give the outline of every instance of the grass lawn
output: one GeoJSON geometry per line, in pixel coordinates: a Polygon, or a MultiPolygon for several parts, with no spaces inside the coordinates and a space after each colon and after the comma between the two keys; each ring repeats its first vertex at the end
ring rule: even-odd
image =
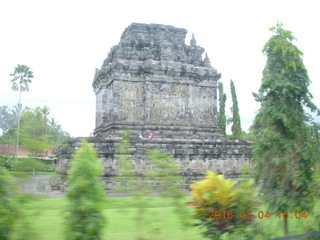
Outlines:
{"type": "MultiPolygon", "coordinates": [[[[118,198],[107,198],[104,213],[107,220],[103,235],[103,239],[121,240],[136,240],[139,236],[143,239],[158,240],[156,239],[177,240],[205,240],[201,233],[204,229],[192,226],[186,227],[181,224],[179,216],[174,213],[174,207],[168,203],[165,199],[158,197],[150,197],[145,205],[144,212],[138,212],[136,208],[132,205],[133,198],[128,197],[118,198]],[[144,224],[140,235],[134,219],[144,216],[144,224]]],[[[32,217],[33,228],[36,234],[33,239],[54,240],[59,240],[64,239],[64,224],[65,208],[67,204],[67,200],[63,198],[39,198],[25,205],[25,209],[32,217]]],[[[255,219],[258,224],[260,230],[265,235],[255,235],[253,239],[269,239],[284,236],[282,224],[284,220],[279,220],[278,214],[271,214],[271,218],[255,219]]],[[[299,234],[316,231],[317,223],[312,215],[308,214],[308,217],[299,219],[289,218],[289,225],[290,235],[299,234]]],[[[320,211],[320,201],[316,207],[318,214],[320,211]]],[[[266,211],[264,207],[260,207],[259,211],[266,211]]],[[[223,239],[231,239],[226,234],[223,239]]],[[[191,197],[186,197],[186,203],[191,197]]],[[[193,209],[187,211],[191,213],[193,209]]],[[[237,237],[234,239],[241,239],[237,237]]]]}

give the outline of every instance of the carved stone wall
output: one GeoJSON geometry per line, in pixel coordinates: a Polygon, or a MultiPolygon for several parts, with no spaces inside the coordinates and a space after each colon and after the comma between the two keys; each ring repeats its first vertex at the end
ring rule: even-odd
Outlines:
{"type": "MultiPolygon", "coordinates": [[[[93,137],[87,140],[93,143],[104,166],[104,175],[107,189],[118,184],[114,178],[119,172],[119,155],[122,154],[117,148],[121,139],[121,133],[126,129],[130,129],[132,133],[130,150],[138,178],[152,168],[145,152],[149,149],[156,149],[161,150],[169,154],[174,162],[180,166],[180,173],[184,178],[187,185],[193,181],[201,179],[208,170],[214,171],[224,174],[228,177],[237,177],[245,164],[250,165],[251,149],[251,142],[226,140],[220,132],[217,121],[217,82],[221,76],[210,64],[208,56],[202,57],[204,49],[197,45],[193,35],[189,45],[184,44],[187,30],[170,26],[155,24],[142,24],[132,23],[123,33],[119,43],[111,49],[101,68],[96,70],[93,82],[93,86],[96,97],[96,128],[93,137]],[[152,140],[147,138],[150,132],[154,133],[152,140]],[[137,136],[141,134],[142,138],[137,136]]],[[[73,153],[81,144],[80,139],[73,139],[68,146],[59,149],[57,153],[61,172],[66,173],[67,167],[73,153]]]]}
{"type": "Polygon", "coordinates": [[[114,46],[109,53],[100,70],[96,70],[93,85],[96,96],[96,104],[97,108],[95,136],[104,137],[109,135],[119,136],[119,129],[129,128],[135,133],[142,131],[153,132],[155,137],[182,138],[194,138],[196,133],[196,138],[222,138],[217,123],[217,81],[221,76],[211,65],[208,57],[202,58],[204,49],[196,45],[196,41],[193,37],[189,46],[185,44],[186,30],[169,26],[154,24],[139,24],[133,23],[125,30],[118,45],[114,46]]]}
{"type": "MultiPolygon", "coordinates": [[[[161,150],[167,153],[172,157],[172,161],[180,167],[180,175],[185,179],[185,188],[194,181],[202,179],[205,173],[209,170],[223,174],[228,178],[237,178],[241,172],[241,168],[245,165],[250,167],[251,149],[251,142],[245,141],[216,140],[182,139],[154,139],[150,140],[146,138],[139,138],[131,135],[130,141],[131,143],[129,149],[131,153],[131,158],[134,164],[136,170],[137,176],[142,176],[148,171],[154,170],[146,153],[147,149],[154,149],[161,150]]],[[[93,143],[104,166],[104,177],[106,185],[106,189],[112,190],[114,186],[120,185],[115,178],[119,172],[119,155],[124,154],[118,150],[120,138],[106,139],[94,137],[90,138],[86,138],[89,142],[93,143]]],[[[60,149],[59,154],[59,167],[65,171],[73,153],[81,144],[80,139],[75,139],[69,142],[69,147],[60,149]]]]}

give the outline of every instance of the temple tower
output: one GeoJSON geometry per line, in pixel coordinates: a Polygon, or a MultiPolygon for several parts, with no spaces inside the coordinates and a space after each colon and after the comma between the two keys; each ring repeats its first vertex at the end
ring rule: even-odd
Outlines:
{"type": "MultiPolygon", "coordinates": [[[[101,68],[96,70],[93,82],[93,86],[96,96],[96,126],[93,137],[85,138],[93,144],[104,167],[105,187],[110,191],[118,184],[116,177],[119,173],[119,155],[123,154],[118,148],[122,130],[130,129],[132,133],[130,140],[130,156],[133,162],[138,177],[144,175],[153,168],[147,155],[148,149],[156,149],[161,150],[169,154],[173,162],[179,166],[181,175],[185,180],[186,187],[195,180],[202,179],[205,173],[210,170],[222,173],[231,178],[238,177],[242,167],[246,165],[250,166],[251,150],[251,143],[246,141],[232,140],[226,140],[220,132],[217,119],[217,82],[221,76],[211,65],[207,54],[203,57],[204,49],[197,44],[193,35],[189,45],[184,44],[187,30],[170,26],[155,24],[142,24],[134,23],[125,29],[118,44],[111,49],[101,68]],[[153,139],[148,139],[149,132],[153,133],[153,139]]],[[[72,140],[57,151],[58,163],[61,172],[67,173],[68,164],[74,152],[81,144],[80,137],[72,140]]]]}
{"type": "Polygon", "coordinates": [[[217,120],[217,82],[221,76],[211,65],[207,54],[203,60],[204,48],[197,45],[193,35],[189,45],[185,45],[186,29],[157,24],[142,24],[134,23],[125,29],[118,44],[111,49],[101,68],[96,70],[93,82],[93,86],[96,97],[96,126],[94,136],[104,138],[109,136],[118,137],[123,129],[129,129],[135,134],[140,133],[145,136],[152,131],[154,138],[187,139],[224,139],[220,132],[217,120]]]}

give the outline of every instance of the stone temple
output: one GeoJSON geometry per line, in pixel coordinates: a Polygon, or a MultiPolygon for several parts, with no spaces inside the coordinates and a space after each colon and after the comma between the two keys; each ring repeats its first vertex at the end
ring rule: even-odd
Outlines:
{"type": "MultiPolygon", "coordinates": [[[[142,175],[150,169],[146,156],[146,150],[151,149],[163,150],[172,156],[173,161],[181,167],[181,175],[186,176],[186,184],[203,177],[207,170],[212,170],[224,174],[228,177],[235,177],[239,175],[241,167],[246,164],[250,165],[251,147],[249,142],[234,140],[226,140],[220,131],[217,119],[217,82],[221,76],[211,64],[207,54],[203,57],[205,49],[197,45],[193,35],[189,46],[185,42],[187,30],[166,25],[133,23],[125,29],[118,44],[112,47],[101,68],[96,70],[92,86],[96,95],[96,125],[93,137],[86,139],[93,144],[104,164],[107,189],[115,184],[114,176],[118,174],[118,163],[117,157],[120,153],[117,149],[122,132],[126,129],[131,129],[131,151],[137,174],[142,175]]],[[[60,166],[66,166],[75,148],[80,145],[79,139],[75,139],[70,142],[68,147],[62,148],[57,153],[60,166]]]]}
{"type": "Polygon", "coordinates": [[[155,138],[170,139],[221,139],[220,131],[217,125],[217,82],[221,76],[210,64],[209,57],[201,58],[205,50],[196,44],[196,40],[192,38],[189,46],[185,44],[186,30],[169,26],[154,24],[131,24],[123,33],[119,44],[113,47],[104,62],[100,70],[96,70],[93,86],[96,96],[96,125],[95,136],[104,137],[111,135],[117,137],[122,129],[128,128],[135,133],[142,131],[143,136],[151,131],[155,138]]]}

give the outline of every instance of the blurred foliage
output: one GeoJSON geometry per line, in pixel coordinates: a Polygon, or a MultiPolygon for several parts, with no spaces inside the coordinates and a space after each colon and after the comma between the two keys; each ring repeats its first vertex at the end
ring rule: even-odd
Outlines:
{"type": "Polygon", "coordinates": [[[158,187],[158,191],[160,191],[161,196],[167,198],[174,207],[176,213],[180,219],[183,226],[188,227],[191,225],[189,212],[187,210],[184,203],[185,193],[183,189],[185,182],[183,178],[180,174],[180,167],[173,162],[172,158],[166,153],[162,151],[158,150],[148,150],[147,153],[149,159],[151,159],[151,163],[155,168],[155,170],[147,172],[147,176],[148,176],[160,183],[160,190],[158,187]]]}
{"type": "MultiPolygon", "coordinates": [[[[4,136],[8,134],[9,132],[15,128],[16,128],[18,115],[19,108],[19,104],[15,105],[17,106],[10,107],[5,105],[1,106],[0,107],[0,128],[2,131],[2,135],[4,136]]],[[[30,111],[30,108],[28,107],[23,107],[25,108],[21,109],[21,114],[23,114],[30,111]]]]}
{"type": "Polygon", "coordinates": [[[29,203],[36,198],[32,195],[20,194],[18,181],[25,181],[25,179],[20,179],[16,178],[13,181],[13,176],[4,168],[0,166],[0,240],[15,240],[32,239],[36,237],[32,223],[30,219],[34,216],[34,211],[27,212],[23,210],[26,203],[29,203]]]}
{"type": "Polygon", "coordinates": [[[219,98],[219,104],[218,121],[219,125],[221,129],[223,135],[226,136],[226,131],[227,119],[225,109],[226,104],[226,100],[227,98],[225,92],[224,94],[223,84],[222,82],[218,82],[219,98]]]}
{"type": "Polygon", "coordinates": [[[232,120],[232,125],[231,129],[233,136],[234,139],[239,139],[241,135],[242,131],[240,116],[238,103],[235,86],[232,80],[230,81],[230,85],[232,100],[232,105],[231,109],[232,115],[231,122],[232,120]]]}
{"type": "Polygon", "coordinates": [[[45,173],[55,173],[55,164],[54,166],[52,162],[53,161],[34,158],[21,158],[15,159],[14,155],[13,154],[9,155],[0,155],[0,167],[3,167],[10,171],[14,176],[18,176],[29,175],[32,173],[34,175],[38,173],[38,172],[45,173]]]}
{"type": "Polygon", "coordinates": [[[14,226],[16,219],[19,214],[19,207],[16,201],[15,196],[15,191],[13,183],[11,180],[11,176],[7,170],[0,166],[0,239],[7,240],[7,239],[11,239],[11,236],[13,232],[14,226]]]}
{"type": "Polygon", "coordinates": [[[44,155],[49,148],[51,144],[51,135],[46,134],[46,130],[47,126],[46,121],[39,110],[38,108],[33,112],[28,112],[23,115],[21,119],[20,128],[20,141],[21,145],[28,149],[32,156],[37,156],[44,155]]]}
{"type": "Polygon", "coordinates": [[[144,239],[144,225],[146,224],[146,220],[148,200],[146,196],[152,192],[152,190],[148,184],[148,179],[143,176],[138,176],[136,170],[134,163],[130,155],[130,139],[131,134],[130,130],[125,130],[122,134],[122,139],[117,149],[122,153],[117,155],[119,162],[119,174],[116,178],[116,180],[122,183],[122,186],[117,187],[117,191],[124,192],[133,196],[133,200],[131,203],[132,206],[136,208],[136,213],[134,219],[136,232],[134,239],[139,240],[144,239]]]}
{"type": "Polygon", "coordinates": [[[35,175],[38,170],[41,169],[45,168],[46,166],[41,160],[33,158],[18,158],[17,160],[13,160],[12,169],[14,171],[14,175],[17,176],[18,174],[21,178],[24,175],[32,173],[32,175],[35,175]]]}
{"type": "MultiPolygon", "coordinates": [[[[37,107],[33,109],[26,107],[23,110],[21,114],[20,127],[20,144],[25,147],[29,150],[32,156],[46,155],[47,151],[61,144],[70,138],[70,135],[66,132],[62,130],[61,125],[57,123],[55,119],[49,117],[50,113],[49,107],[46,106],[42,107],[37,107]]],[[[17,127],[18,107],[10,108],[7,106],[0,106],[0,127],[3,132],[1,137],[0,135],[0,144],[8,144],[12,145],[16,144],[17,132],[17,127]]]]}
{"type": "Polygon", "coordinates": [[[252,180],[241,180],[237,185],[237,182],[225,179],[224,176],[211,171],[209,171],[204,180],[195,182],[189,186],[192,188],[193,199],[187,203],[191,207],[195,208],[194,218],[200,220],[199,226],[207,227],[207,229],[204,233],[205,236],[211,239],[219,239],[224,233],[237,234],[244,233],[244,229],[253,224],[253,218],[248,218],[244,217],[243,219],[239,217],[240,212],[247,211],[253,212],[257,210],[257,206],[260,205],[257,196],[257,189],[253,187],[254,181],[252,180]]]}
{"type": "Polygon", "coordinates": [[[256,140],[256,136],[251,132],[250,131],[248,132],[242,131],[241,135],[237,138],[236,138],[232,135],[228,135],[225,137],[229,140],[237,140],[250,141],[254,141],[256,140]]]}
{"type": "Polygon", "coordinates": [[[68,200],[66,223],[66,230],[65,235],[68,240],[90,240],[94,239],[97,240],[101,239],[101,232],[104,227],[105,221],[102,212],[106,199],[103,185],[101,180],[102,170],[101,162],[97,159],[97,155],[91,144],[90,144],[83,140],[81,147],[76,151],[70,164],[70,168],[68,172],[66,196],[68,200]]]}
{"type": "MultiPolygon", "coordinates": [[[[152,170],[145,173],[140,172],[136,167],[134,160],[131,158],[130,149],[130,139],[131,134],[129,130],[126,130],[122,135],[122,139],[118,147],[121,154],[118,154],[120,174],[116,179],[121,182],[125,186],[116,188],[133,196],[132,201],[130,205],[136,207],[136,216],[134,220],[136,228],[136,234],[135,239],[145,239],[146,232],[147,216],[153,213],[147,211],[147,208],[150,208],[150,198],[146,196],[152,193],[159,193],[161,197],[165,198],[167,205],[174,206],[175,213],[179,216],[184,228],[189,224],[190,216],[184,203],[185,195],[182,189],[183,184],[183,180],[179,175],[179,167],[173,163],[172,158],[167,154],[162,151],[156,150],[147,150],[148,159],[145,163],[149,165],[152,170]]],[[[152,230],[149,234],[154,234],[154,239],[156,239],[159,234],[165,230],[160,227],[160,221],[163,221],[167,217],[158,215],[153,217],[154,220],[159,222],[158,226],[152,230]]]]}
{"type": "Polygon", "coordinates": [[[13,166],[13,155],[0,155],[0,168],[2,167],[8,170],[11,170],[13,166]]]}
{"type": "Polygon", "coordinates": [[[248,132],[243,131],[240,138],[241,140],[252,141],[256,141],[256,135],[255,135],[253,127],[252,126],[250,127],[248,132]]]}

